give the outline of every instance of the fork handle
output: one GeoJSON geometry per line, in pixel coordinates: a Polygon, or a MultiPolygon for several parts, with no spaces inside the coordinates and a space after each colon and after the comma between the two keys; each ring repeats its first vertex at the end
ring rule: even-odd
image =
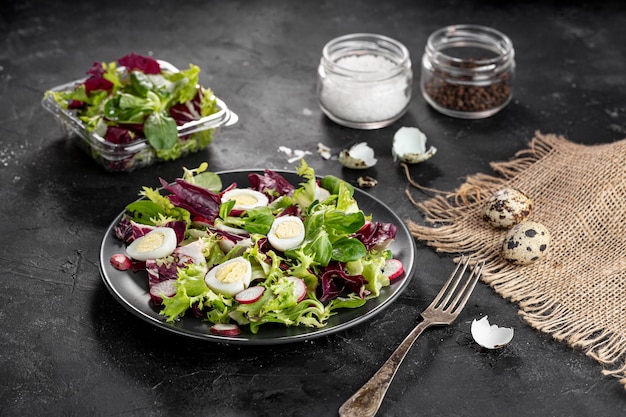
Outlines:
{"type": "Polygon", "coordinates": [[[409,333],[387,360],[373,376],[340,407],[339,412],[339,417],[372,417],[376,414],[393,379],[397,370],[415,341],[425,329],[431,325],[429,321],[422,321],[409,333]]]}

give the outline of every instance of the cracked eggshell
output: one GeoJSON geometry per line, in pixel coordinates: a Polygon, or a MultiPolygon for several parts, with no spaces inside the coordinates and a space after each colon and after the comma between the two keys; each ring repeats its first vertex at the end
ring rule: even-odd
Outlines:
{"type": "Polygon", "coordinates": [[[348,168],[355,169],[366,169],[374,166],[377,162],[375,155],[374,150],[364,142],[356,144],[349,149],[342,150],[339,155],[339,160],[342,165],[348,168]]]}
{"type": "Polygon", "coordinates": [[[357,184],[358,184],[360,188],[371,188],[375,187],[378,183],[378,181],[374,178],[370,176],[362,176],[358,178],[357,179],[357,184]]]}
{"type": "Polygon", "coordinates": [[[481,214],[483,219],[495,228],[508,229],[527,220],[530,216],[533,209],[533,205],[532,201],[525,193],[518,189],[509,187],[497,191],[486,201],[481,214]]]}
{"type": "Polygon", "coordinates": [[[515,265],[528,265],[540,260],[547,254],[550,245],[551,237],[547,228],[540,223],[528,221],[515,226],[506,234],[502,248],[502,255],[505,260],[515,265]]]}
{"type": "Polygon", "coordinates": [[[394,135],[392,149],[392,154],[394,161],[399,160],[406,163],[413,164],[425,161],[435,155],[437,149],[432,146],[426,151],[426,135],[417,128],[413,127],[401,127],[394,135]]]}
{"type": "Polygon", "coordinates": [[[320,156],[324,159],[328,160],[332,157],[331,148],[327,146],[320,142],[320,143],[317,144],[317,151],[320,156]]]}
{"type": "Polygon", "coordinates": [[[503,347],[512,340],[514,333],[513,328],[502,328],[495,325],[490,325],[488,319],[488,315],[479,320],[473,320],[471,327],[471,334],[475,341],[481,346],[488,349],[495,349],[503,347]]]}

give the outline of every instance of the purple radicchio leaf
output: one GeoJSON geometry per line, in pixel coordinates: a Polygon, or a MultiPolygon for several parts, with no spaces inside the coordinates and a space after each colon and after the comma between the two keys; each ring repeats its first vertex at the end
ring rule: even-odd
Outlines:
{"type": "Polygon", "coordinates": [[[171,193],[168,197],[172,204],[176,206],[187,210],[191,213],[192,217],[200,217],[205,219],[212,223],[219,216],[219,209],[221,202],[219,195],[205,188],[197,186],[179,178],[172,184],[167,183],[164,179],[160,179],[163,188],[171,193]]]}
{"type": "Polygon", "coordinates": [[[118,223],[114,228],[115,236],[120,240],[126,243],[130,243],[132,241],[133,229],[131,219],[129,215],[124,215],[118,223]]]}
{"type": "Polygon", "coordinates": [[[180,126],[191,121],[198,120],[202,118],[201,111],[202,93],[199,89],[193,99],[184,103],[179,103],[171,107],[169,111],[170,116],[174,119],[177,125],[180,126]]]}
{"type": "Polygon", "coordinates": [[[113,87],[113,83],[108,80],[104,78],[105,71],[101,63],[97,62],[94,62],[91,68],[86,72],[89,76],[84,83],[86,94],[89,95],[93,91],[97,90],[101,90],[110,91],[113,87]]]}
{"type": "Polygon", "coordinates": [[[320,301],[325,302],[333,299],[344,293],[357,293],[362,299],[370,293],[364,288],[367,281],[362,275],[348,275],[345,271],[338,269],[330,269],[323,273],[321,278],[322,282],[321,284],[322,294],[320,297],[320,301]]]}
{"type": "Polygon", "coordinates": [[[129,72],[134,70],[138,70],[146,74],[161,74],[161,68],[158,62],[154,58],[137,54],[132,52],[118,59],[118,63],[123,66],[126,67],[129,72]]]}
{"type": "Polygon", "coordinates": [[[135,136],[133,132],[127,129],[114,126],[108,126],[104,139],[108,142],[115,144],[124,144],[133,142],[135,140],[135,136]]]}
{"type": "Polygon", "coordinates": [[[383,250],[394,240],[397,232],[397,226],[391,223],[367,222],[360,230],[356,232],[355,237],[363,243],[368,251],[374,249],[383,250]]]}
{"type": "Polygon", "coordinates": [[[256,190],[271,195],[270,190],[281,196],[286,195],[290,195],[295,191],[295,187],[281,175],[274,171],[266,169],[263,175],[251,173],[248,177],[251,187],[256,190]]]}

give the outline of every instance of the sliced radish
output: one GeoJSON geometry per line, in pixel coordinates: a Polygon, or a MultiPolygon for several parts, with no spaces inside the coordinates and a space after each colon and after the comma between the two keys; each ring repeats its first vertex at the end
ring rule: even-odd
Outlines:
{"type": "Polygon", "coordinates": [[[404,273],[404,269],[403,265],[401,261],[397,259],[390,259],[385,261],[385,265],[383,269],[383,274],[387,276],[391,280],[395,279],[404,273]]]}
{"type": "Polygon", "coordinates": [[[120,253],[118,253],[111,256],[110,261],[111,265],[115,268],[121,271],[125,271],[131,268],[132,264],[132,262],[130,258],[124,254],[120,253]]]}
{"type": "Polygon", "coordinates": [[[210,331],[211,333],[223,336],[237,336],[242,332],[237,324],[223,323],[219,323],[211,326],[210,331]]]}
{"type": "Polygon", "coordinates": [[[162,302],[164,297],[173,297],[176,293],[176,279],[168,279],[163,281],[154,283],[150,285],[149,294],[151,299],[156,305],[160,305],[162,302]]]}
{"type": "Polygon", "coordinates": [[[238,302],[242,304],[250,304],[255,302],[260,299],[265,291],[265,287],[259,285],[255,286],[249,287],[248,288],[236,294],[234,298],[238,302]]]}
{"type": "Polygon", "coordinates": [[[300,278],[291,276],[286,278],[287,280],[292,281],[295,285],[295,294],[297,298],[297,302],[301,301],[306,297],[307,293],[307,288],[305,282],[300,278]]]}
{"type": "Polygon", "coordinates": [[[192,225],[199,228],[204,227],[211,227],[212,223],[208,220],[200,216],[194,216],[192,219],[192,225]]]}

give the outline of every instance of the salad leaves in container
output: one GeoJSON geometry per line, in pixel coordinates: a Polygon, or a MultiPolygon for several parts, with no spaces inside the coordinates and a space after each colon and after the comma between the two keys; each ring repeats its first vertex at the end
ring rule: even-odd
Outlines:
{"type": "MultiPolygon", "coordinates": [[[[219,331],[232,335],[245,328],[254,335],[268,325],[276,326],[324,328],[330,317],[342,309],[358,308],[381,294],[381,290],[404,274],[387,272],[386,265],[394,256],[388,245],[396,238],[397,226],[392,223],[379,222],[359,209],[352,185],[334,176],[318,178],[304,160],[296,171],[302,182],[294,186],[279,173],[268,169],[248,175],[249,187],[239,189],[236,183],[222,184],[220,176],[207,170],[207,163],[193,170],[185,169],[184,175],[171,183],[161,180],[161,189],[144,187],[140,193],[143,198],[128,205],[114,228],[116,238],[128,246],[159,228],[173,228],[179,244],[168,255],[142,261],[132,258],[132,270],[138,273],[147,272],[147,284],[154,308],[158,308],[164,321],[173,323],[187,315],[206,321],[219,331]],[[236,291],[216,288],[212,285],[216,269],[234,262],[248,264],[249,274],[244,286],[236,291]],[[273,225],[288,216],[301,219],[304,233],[299,243],[280,250],[272,243],[273,225]],[[224,197],[234,190],[262,193],[268,199],[261,206],[240,210],[234,208],[237,203],[224,197]]],[[[119,254],[114,254],[109,262],[119,268],[119,254]]],[[[224,279],[222,283],[237,281],[224,279]]]]}
{"type": "Polygon", "coordinates": [[[113,172],[128,172],[161,161],[173,160],[202,149],[211,143],[222,127],[234,124],[237,120],[237,115],[231,111],[223,101],[216,97],[211,89],[198,84],[200,67],[190,64],[188,69],[180,70],[168,62],[131,53],[112,62],[95,62],[87,72],[87,77],[52,88],[45,93],[41,104],[55,116],[64,132],[106,169],[113,172]]]}

